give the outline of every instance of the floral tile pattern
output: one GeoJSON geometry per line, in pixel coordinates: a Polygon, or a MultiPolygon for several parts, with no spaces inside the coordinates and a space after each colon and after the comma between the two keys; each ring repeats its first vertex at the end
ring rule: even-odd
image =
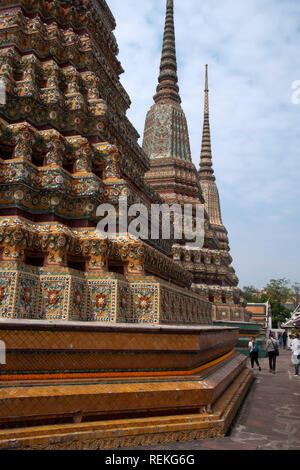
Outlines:
{"type": "Polygon", "coordinates": [[[36,318],[36,313],[38,300],[39,284],[39,277],[34,275],[26,274],[22,273],[18,275],[18,294],[16,306],[14,314],[14,318],[29,318],[33,319],[36,318]]]}
{"type": "Polygon", "coordinates": [[[116,294],[116,288],[114,282],[99,281],[88,281],[88,288],[89,289],[88,296],[88,306],[89,304],[88,319],[91,321],[115,322],[116,294]]]}
{"type": "Polygon", "coordinates": [[[40,283],[40,297],[39,314],[41,318],[55,320],[53,319],[67,320],[67,303],[66,301],[68,298],[70,286],[70,279],[67,277],[45,276],[41,276],[40,283]]]}
{"type": "Polygon", "coordinates": [[[13,298],[16,282],[17,276],[15,272],[7,273],[0,273],[0,317],[5,318],[11,318],[13,311],[13,298]]]}

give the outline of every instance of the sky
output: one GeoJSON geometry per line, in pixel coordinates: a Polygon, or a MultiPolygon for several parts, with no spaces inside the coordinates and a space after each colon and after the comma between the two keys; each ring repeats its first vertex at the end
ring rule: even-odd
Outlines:
{"type": "MultiPolygon", "coordinates": [[[[199,167],[203,120],[205,63],[209,65],[210,119],[214,169],[221,200],[223,222],[228,231],[234,268],[240,280],[240,286],[253,285],[261,289],[272,279],[286,278],[292,282],[300,282],[300,149],[300,94],[293,88],[300,79],[300,0],[175,0],[175,28],[179,83],[182,106],[188,121],[193,163],[199,167]]],[[[119,58],[125,71],[120,79],[132,101],[128,116],[142,137],[146,113],[152,104],[158,78],[165,14],[165,0],[106,0],[118,23],[115,32],[120,51],[119,58]]]]}

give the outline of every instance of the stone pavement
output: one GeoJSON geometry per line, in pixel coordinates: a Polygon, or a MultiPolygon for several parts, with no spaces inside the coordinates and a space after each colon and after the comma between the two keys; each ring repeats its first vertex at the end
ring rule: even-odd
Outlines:
{"type": "Polygon", "coordinates": [[[181,442],[153,445],[154,446],[126,449],[127,450],[169,450],[173,451],[184,450],[300,450],[300,377],[294,377],[294,368],[291,362],[291,351],[281,351],[280,356],[277,360],[277,371],[275,375],[269,373],[268,358],[259,359],[263,371],[254,370],[256,379],[234,422],[229,436],[221,439],[217,439],[187,442],[181,442]]]}

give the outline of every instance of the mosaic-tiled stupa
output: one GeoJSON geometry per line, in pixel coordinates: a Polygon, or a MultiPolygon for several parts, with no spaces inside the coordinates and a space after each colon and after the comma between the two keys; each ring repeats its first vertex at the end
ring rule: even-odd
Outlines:
{"type": "MultiPolygon", "coordinates": [[[[130,237],[122,224],[118,210],[120,199],[124,204],[141,203],[148,208],[165,200],[144,179],[151,169],[151,160],[137,143],[139,136],[125,115],[131,101],[118,79],[123,71],[117,58],[118,48],[114,34],[115,20],[105,0],[3,0],[0,5],[0,77],[6,86],[6,104],[0,108],[0,338],[6,345],[6,364],[0,364],[0,448],[69,449],[96,449],[222,436],[226,433],[252,381],[252,374],[246,367],[246,358],[233,351],[239,334],[233,327],[213,327],[211,303],[192,288],[194,276],[172,253],[174,240],[142,240],[130,237]],[[99,237],[97,225],[101,218],[97,208],[103,203],[111,203],[118,213],[115,236],[108,239],[99,237]]],[[[189,157],[187,132],[177,162],[189,200],[203,204],[198,177],[189,157]]],[[[156,100],[167,99],[178,106],[172,115],[179,127],[185,129],[185,122],[175,84],[164,78],[163,69],[156,100]]],[[[215,232],[208,230],[205,242],[213,248],[216,238],[215,232]]],[[[168,19],[174,2],[168,1],[168,19]]]]}
{"type": "Polygon", "coordinates": [[[205,207],[208,215],[211,227],[216,237],[218,245],[218,253],[220,256],[221,265],[227,266],[227,271],[226,276],[212,280],[208,278],[208,287],[206,282],[201,282],[196,287],[204,290],[206,297],[214,303],[214,320],[242,321],[249,322],[251,315],[246,308],[246,300],[242,297],[240,289],[237,287],[239,282],[234,269],[231,265],[232,259],[229,246],[228,233],[222,221],[220,198],[213,167],[211,143],[209,114],[208,66],[206,64],[205,83],[204,120],[199,175],[200,184],[205,203],[205,207]]]}
{"type": "MultiPolygon", "coordinates": [[[[197,291],[199,287],[214,304],[213,309],[214,326],[230,325],[239,328],[239,339],[236,346],[236,350],[248,356],[249,355],[248,344],[253,336],[257,339],[262,355],[264,350],[264,336],[260,325],[256,323],[252,320],[251,312],[246,308],[247,303],[237,286],[238,280],[232,266],[228,266],[231,274],[220,286],[220,283],[207,286],[204,282],[201,286],[197,285],[197,291]]],[[[219,244],[219,251],[221,258],[229,263],[232,262],[227,231],[222,220],[220,198],[213,167],[209,115],[208,67],[206,64],[205,81],[204,120],[199,175],[199,179],[205,202],[205,207],[208,214],[211,226],[215,233],[219,244]]]]}
{"type": "Polygon", "coordinates": [[[90,9],[87,2],[47,2],[13,2],[14,7],[4,12],[1,19],[6,36],[2,36],[1,63],[1,77],[6,83],[7,104],[1,108],[1,132],[0,243],[2,260],[0,275],[0,317],[63,320],[81,320],[110,322],[175,323],[209,323],[210,308],[193,293],[185,291],[193,279],[169,258],[169,242],[162,240],[151,240],[144,243],[130,239],[127,233],[120,233],[114,241],[100,240],[96,232],[98,206],[103,203],[117,204],[120,198],[127,198],[128,205],[141,203],[148,207],[162,201],[144,182],[143,175],[149,168],[149,160],[137,143],[138,134],[125,116],[131,102],[119,81],[119,76],[123,71],[117,58],[117,45],[111,30],[115,25],[113,17],[105,4],[101,2],[90,9]],[[151,274],[160,276],[160,283],[151,274]],[[172,283],[168,285],[163,283],[164,278],[172,283]],[[79,28],[84,28],[80,34],[75,33],[79,28]],[[172,310],[173,303],[179,304],[172,310]]]}
{"type": "Polygon", "coordinates": [[[193,287],[207,300],[214,304],[214,318],[219,320],[246,321],[250,318],[244,307],[246,304],[238,287],[238,279],[231,264],[232,260],[229,251],[227,232],[222,222],[218,189],[216,185],[212,164],[209,119],[208,88],[208,79],[206,70],[205,105],[203,138],[201,156],[201,164],[199,174],[192,162],[187,122],[181,103],[178,84],[174,22],[174,0],[167,2],[166,18],[159,77],[157,89],[154,99],[154,104],[147,113],[144,132],[143,148],[150,160],[150,171],[146,173],[146,179],[152,188],[159,193],[166,203],[173,204],[191,204],[195,206],[205,204],[205,236],[204,245],[201,250],[189,250],[184,241],[173,243],[172,253],[174,261],[180,265],[193,276],[193,287]]]}

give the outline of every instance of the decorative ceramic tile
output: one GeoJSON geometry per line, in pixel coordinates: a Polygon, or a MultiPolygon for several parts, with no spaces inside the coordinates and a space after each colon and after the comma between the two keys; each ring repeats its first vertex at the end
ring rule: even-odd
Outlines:
{"type": "Polygon", "coordinates": [[[79,279],[72,276],[71,283],[71,290],[69,308],[69,320],[85,321],[87,316],[87,281],[79,279]]]}
{"type": "Polygon", "coordinates": [[[137,323],[159,323],[159,288],[157,284],[152,285],[150,284],[131,284],[131,315],[130,322],[137,323]]]}
{"type": "Polygon", "coordinates": [[[127,323],[129,318],[130,318],[130,289],[129,284],[118,281],[117,284],[117,295],[118,299],[117,318],[117,322],[123,323],[127,323]]]}
{"type": "Polygon", "coordinates": [[[40,299],[38,316],[39,318],[50,319],[67,320],[68,302],[70,286],[70,277],[56,276],[41,276],[40,281],[40,299]]]}
{"type": "Polygon", "coordinates": [[[13,310],[14,294],[17,276],[16,272],[11,272],[2,273],[0,271],[0,317],[5,318],[10,318],[13,314],[13,310]]]}
{"type": "Polygon", "coordinates": [[[115,282],[101,281],[88,281],[88,310],[87,317],[89,321],[115,322],[116,298],[116,286],[115,282]]]}
{"type": "Polygon", "coordinates": [[[36,313],[38,301],[39,289],[39,278],[37,275],[33,275],[25,273],[20,273],[18,276],[17,289],[17,293],[16,304],[14,310],[14,318],[29,318],[33,319],[36,318],[36,313]]]}

